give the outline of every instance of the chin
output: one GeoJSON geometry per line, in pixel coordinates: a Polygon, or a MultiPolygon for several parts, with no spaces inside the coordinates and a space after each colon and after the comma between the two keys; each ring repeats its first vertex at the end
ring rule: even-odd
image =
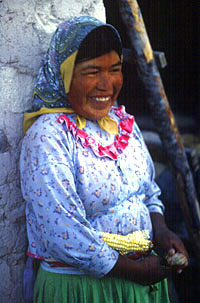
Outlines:
{"type": "Polygon", "coordinates": [[[106,116],[108,112],[106,114],[98,115],[92,115],[89,117],[87,118],[90,120],[100,120],[100,119],[105,117],[106,116]]]}
{"type": "Polygon", "coordinates": [[[98,120],[104,117],[109,113],[110,109],[105,111],[104,111],[100,113],[94,113],[96,112],[92,113],[85,113],[87,114],[82,113],[82,116],[87,119],[92,120],[98,120]]]}

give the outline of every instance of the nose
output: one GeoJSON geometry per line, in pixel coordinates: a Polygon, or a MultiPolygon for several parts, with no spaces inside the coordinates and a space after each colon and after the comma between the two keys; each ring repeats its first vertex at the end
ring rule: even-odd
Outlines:
{"type": "Polygon", "coordinates": [[[113,86],[112,76],[107,73],[103,73],[99,75],[98,80],[96,84],[96,88],[99,90],[108,92],[112,92],[113,86]]]}

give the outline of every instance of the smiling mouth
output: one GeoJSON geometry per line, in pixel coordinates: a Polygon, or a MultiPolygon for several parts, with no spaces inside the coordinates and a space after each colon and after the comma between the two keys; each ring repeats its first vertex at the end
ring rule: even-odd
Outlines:
{"type": "Polygon", "coordinates": [[[111,97],[109,96],[105,97],[92,97],[93,100],[97,102],[107,102],[111,100],[111,97]]]}

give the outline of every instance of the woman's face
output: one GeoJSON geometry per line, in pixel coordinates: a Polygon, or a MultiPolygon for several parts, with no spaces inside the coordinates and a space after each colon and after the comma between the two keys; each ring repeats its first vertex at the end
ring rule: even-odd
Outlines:
{"type": "Polygon", "coordinates": [[[97,120],[105,116],[106,116],[114,102],[116,100],[122,86],[123,78],[121,68],[121,61],[118,54],[114,51],[111,52],[93,59],[79,63],[75,67],[73,74],[70,90],[67,96],[70,103],[75,112],[85,118],[93,120],[97,120]]]}

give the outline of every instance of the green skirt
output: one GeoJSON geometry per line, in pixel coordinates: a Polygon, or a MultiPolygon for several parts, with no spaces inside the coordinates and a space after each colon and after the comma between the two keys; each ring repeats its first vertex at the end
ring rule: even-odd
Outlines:
{"type": "Polygon", "coordinates": [[[40,268],[36,279],[34,291],[34,303],[169,303],[167,281],[165,280],[152,286],[143,286],[124,279],[106,277],[99,279],[84,275],[68,275],[48,272],[40,268]]]}

